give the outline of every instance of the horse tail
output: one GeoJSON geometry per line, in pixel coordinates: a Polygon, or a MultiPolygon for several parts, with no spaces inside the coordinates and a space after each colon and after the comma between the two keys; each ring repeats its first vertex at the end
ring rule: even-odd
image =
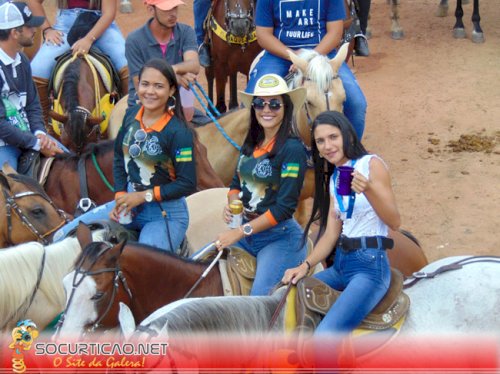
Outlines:
{"type": "Polygon", "coordinates": [[[410,232],[406,230],[402,229],[400,229],[399,232],[406,236],[408,238],[412,241],[419,247],[421,247],[420,243],[419,242],[415,236],[410,232]]]}

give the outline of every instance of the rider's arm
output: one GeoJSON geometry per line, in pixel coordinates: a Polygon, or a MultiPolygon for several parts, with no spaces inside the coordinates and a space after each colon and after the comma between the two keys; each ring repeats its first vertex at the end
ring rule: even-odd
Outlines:
{"type": "Polygon", "coordinates": [[[199,59],[197,51],[190,50],[183,53],[183,61],[179,63],[171,66],[176,74],[182,75],[187,73],[198,74],[200,69],[199,59]]]}
{"type": "Polygon", "coordinates": [[[323,38],[320,42],[314,49],[314,50],[323,55],[327,55],[333,50],[339,47],[340,42],[342,37],[343,29],[343,20],[339,20],[335,21],[327,22],[327,32],[323,38]]]}
{"type": "Polygon", "coordinates": [[[114,20],[116,15],[117,5],[117,1],[101,1],[101,12],[102,14],[99,20],[94,26],[88,33],[85,37],[89,39],[93,42],[101,36],[111,24],[114,20]]]}
{"type": "Polygon", "coordinates": [[[390,175],[383,161],[374,156],[370,161],[369,171],[370,170],[369,179],[358,172],[354,172],[353,183],[353,189],[357,192],[363,192],[380,219],[393,230],[398,230],[401,222],[400,217],[391,183],[390,175]]]}
{"type": "Polygon", "coordinates": [[[273,35],[274,28],[270,27],[256,26],[256,30],[257,40],[260,46],[264,49],[272,54],[287,60],[289,60],[289,56],[287,52],[288,48],[277,38],[273,35]]]}

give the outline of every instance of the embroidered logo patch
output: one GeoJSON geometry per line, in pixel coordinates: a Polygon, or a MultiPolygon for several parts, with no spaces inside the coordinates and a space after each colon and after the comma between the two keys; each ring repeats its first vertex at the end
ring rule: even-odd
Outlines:
{"type": "Polygon", "coordinates": [[[176,162],[188,162],[192,161],[192,148],[190,147],[186,147],[188,148],[183,148],[177,149],[176,154],[176,162]]]}
{"type": "Polygon", "coordinates": [[[162,149],[157,136],[153,135],[151,138],[146,141],[144,148],[146,153],[151,156],[155,156],[160,154],[162,153],[162,149]]]}
{"type": "Polygon", "coordinates": [[[297,178],[298,176],[299,171],[300,167],[298,163],[286,163],[282,165],[281,178],[291,177],[292,178],[297,178]]]}
{"type": "Polygon", "coordinates": [[[253,174],[260,178],[264,178],[268,177],[272,175],[272,167],[269,159],[265,159],[256,164],[256,165],[253,171],[253,174]]]}

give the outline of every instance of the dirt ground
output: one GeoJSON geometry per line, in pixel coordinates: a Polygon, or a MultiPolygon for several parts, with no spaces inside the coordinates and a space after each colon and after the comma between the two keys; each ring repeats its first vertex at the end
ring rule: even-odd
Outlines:
{"type": "MultiPolygon", "coordinates": [[[[384,0],[372,0],[371,21],[373,36],[369,43],[371,56],[355,58],[354,70],[368,101],[367,124],[363,141],[370,151],[381,155],[390,167],[404,228],[410,230],[420,241],[430,261],[448,256],[467,254],[500,254],[496,246],[495,232],[499,225],[500,189],[500,70],[500,8],[495,0],[482,0],[481,5],[482,24],[486,41],[482,44],[473,44],[470,39],[472,4],[464,6],[467,39],[456,40],[452,36],[454,0],[451,4],[448,18],[435,17],[438,0],[403,0],[400,8],[401,24],[405,32],[405,39],[397,41],[390,39],[389,7],[384,0]],[[480,151],[453,152],[460,149],[480,151]]],[[[131,14],[117,14],[117,22],[125,35],[143,24],[148,17],[141,0],[131,0],[135,11],[131,14]]],[[[186,6],[180,7],[180,21],[192,25],[192,0],[186,0],[186,6]]],[[[240,88],[244,89],[245,79],[240,77],[240,88]]],[[[202,73],[199,81],[206,82],[202,73]]]]}

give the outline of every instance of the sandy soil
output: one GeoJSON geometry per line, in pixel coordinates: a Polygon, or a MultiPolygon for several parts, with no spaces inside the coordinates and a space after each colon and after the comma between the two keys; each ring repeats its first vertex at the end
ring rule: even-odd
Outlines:
{"type": "MultiPolygon", "coordinates": [[[[413,232],[421,242],[430,261],[447,256],[466,254],[499,254],[494,233],[498,227],[500,202],[500,147],[496,146],[500,139],[500,10],[495,1],[481,1],[482,24],[486,40],[484,44],[473,44],[470,39],[472,5],[464,5],[467,39],[456,40],[452,36],[454,17],[435,18],[438,0],[403,1],[400,12],[401,24],[405,31],[405,39],[397,41],[390,39],[389,9],[384,0],[372,0],[371,23],[373,36],[369,43],[371,54],[368,58],[356,58],[354,69],[369,104],[364,142],[371,152],[381,155],[390,167],[404,227],[413,232]],[[477,147],[484,150],[477,152],[453,152],[449,144],[471,135],[480,135],[463,148],[470,149],[477,147]]],[[[124,34],[142,25],[148,17],[141,0],[133,0],[134,14],[117,14],[117,21],[124,34]]],[[[192,25],[192,0],[186,0],[186,6],[180,8],[180,21],[192,25]]],[[[243,89],[245,80],[241,76],[240,83],[243,89]]],[[[199,80],[205,82],[203,75],[199,80]]]]}

